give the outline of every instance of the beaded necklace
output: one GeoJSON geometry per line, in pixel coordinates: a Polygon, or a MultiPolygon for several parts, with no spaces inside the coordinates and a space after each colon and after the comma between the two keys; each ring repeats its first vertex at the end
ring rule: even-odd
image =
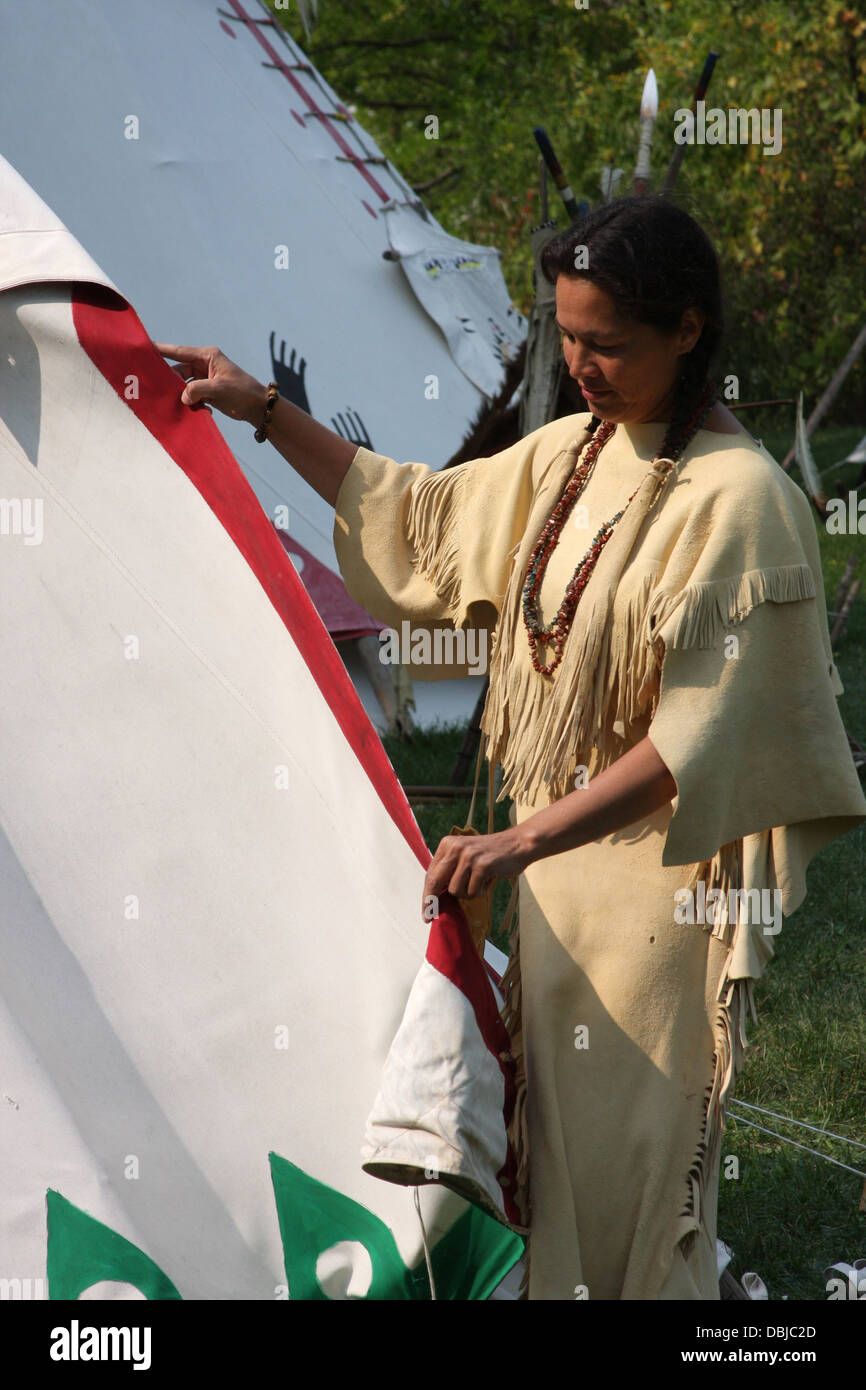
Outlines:
{"type": "MultiPolygon", "coordinates": [[[[530,557],[522,593],[523,620],[528,633],[532,666],[542,675],[550,676],[561,662],[565,643],[580,598],[588,583],[602,550],[617,524],[639,489],[635,489],[628,501],[612,518],[602,524],[569,581],[562,604],[551,623],[545,626],[541,623],[538,596],[549,560],[570,514],[592,471],[599,453],[616,429],[616,423],[604,422],[599,430],[596,417],[596,429],[587,448],[583,462],[579,464],[545,525],[530,557]],[[542,663],[537,652],[540,642],[553,647],[555,652],[549,662],[542,663]]],[[[664,440],[660,457],[679,459],[715,402],[718,392],[714,383],[708,380],[691,416],[671,440],[664,440]]]]}

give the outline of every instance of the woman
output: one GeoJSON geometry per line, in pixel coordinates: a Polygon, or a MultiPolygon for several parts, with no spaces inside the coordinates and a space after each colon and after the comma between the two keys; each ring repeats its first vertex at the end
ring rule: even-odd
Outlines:
{"type": "MultiPolygon", "coordinates": [[[[336,510],[334,544],[349,593],[388,625],[476,627],[495,635],[483,727],[514,804],[509,830],[475,838],[445,837],[428,870],[423,894],[475,895],[494,878],[519,876],[519,942],[506,977],[506,1018],[526,1077],[515,1133],[532,1200],[528,1298],[717,1299],[716,1202],[725,1106],[744,1055],[746,1013],[782,920],[804,900],[806,863],[823,844],[865,819],[866,808],[835,702],[841,686],[832,661],[814,521],[803,494],[722,404],[708,375],[723,331],[716,252],[697,222],[671,203],[650,196],[609,203],[547,245],[541,264],[555,291],[565,361],[592,411],[554,421],[502,453],[438,473],[357,448],[279,399],[270,418],[270,441],[336,510]]],[[[181,396],[261,426],[266,390],[217,351],[157,345],[189,380],[181,396]]]]}

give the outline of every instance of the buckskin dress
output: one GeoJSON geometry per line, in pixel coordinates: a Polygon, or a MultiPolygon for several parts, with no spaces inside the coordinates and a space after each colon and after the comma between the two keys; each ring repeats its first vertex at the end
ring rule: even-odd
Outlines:
{"type": "MultiPolygon", "coordinates": [[[[666,424],[619,425],[603,449],[550,561],[539,596],[543,622],[549,622],[596,530],[637,494],[607,543],[578,607],[561,664],[550,678],[534,672],[519,607],[530,551],[590,436],[588,413],[554,421],[501,453],[440,472],[358,448],[336,500],[334,540],[347,591],[373,615],[393,627],[479,627],[491,642],[490,689],[482,722],[517,823],[590,780],[647,735],[678,785],[673,802],[615,834],[531,864],[519,878],[519,924],[505,981],[507,1021],[521,1081],[512,1137],[520,1158],[519,1183],[532,1212],[524,1296],[533,1299],[717,1299],[716,1208],[725,1108],[745,1055],[747,1016],[755,1016],[752,992],[785,919],[804,899],[806,865],[821,846],[866,819],[866,806],[836,705],[842,689],[830,647],[815,525],[806,496],[751,437],[700,430],[679,462],[654,461],[666,424]]],[[[461,667],[441,666],[412,673],[435,679],[461,674],[461,667]]]]}

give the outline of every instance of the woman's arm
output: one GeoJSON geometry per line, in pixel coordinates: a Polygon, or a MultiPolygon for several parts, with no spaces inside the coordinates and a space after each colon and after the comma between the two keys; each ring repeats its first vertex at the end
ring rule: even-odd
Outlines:
{"type": "Polygon", "coordinates": [[[571,793],[505,831],[477,837],[446,836],[441,841],[426,873],[423,901],[447,891],[457,896],[470,897],[479,894],[492,879],[515,876],[536,860],[564,852],[611,834],[648,816],[677,795],[677,784],[647,736],[586,786],[571,793]]]}
{"type": "MultiPolygon", "coordinates": [[[[458,896],[475,896],[493,878],[510,877],[533,861],[577,847],[644,818],[678,794],[675,781],[647,737],[590,782],[589,787],[575,791],[505,832],[477,837],[444,837],[437,849],[425,879],[425,900],[447,890],[458,896]]],[[[194,408],[210,404],[231,417],[258,427],[264,414],[268,388],[235,365],[217,347],[190,347],[154,342],[155,349],[176,361],[174,369],[186,383],[180,400],[194,408]]],[[[336,503],[341,484],[357,451],[357,446],[323,426],[284,398],[278,398],[271,417],[268,439],[305,480],[333,507],[336,503]]]]}
{"type": "MultiPolygon", "coordinates": [[[[330,506],[335,507],[341,484],[358,449],[358,445],[333,432],[288,400],[278,397],[271,416],[268,440],[287,461],[330,506]]],[[[262,391],[251,414],[244,417],[257,428],[262,419],[267,388],[262,386],[262,391]]]]}
{"type": "MultiPolygon", "coordinates": [[[[267,439],[325,501],[335,507],[341,483],[359,447],[326,427],[288,400],[278,397],[271,416],[267,439]]],[[[234,364],[217,347],[191,347],[154,342],[155,348],[165,356],[176,359],[174,370],[187,382],[181,397],[182,403],[194,406],[211,405],[232,418],[244,420],[256,428],[262,423],[267,396],[267,387],[234,364]]]]}

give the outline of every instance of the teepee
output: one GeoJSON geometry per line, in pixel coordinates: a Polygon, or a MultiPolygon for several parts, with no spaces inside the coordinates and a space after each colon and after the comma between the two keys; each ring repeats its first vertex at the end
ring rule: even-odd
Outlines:
{"type": "MultiPolygon", "coordinates": [[[[6,160],[0,159],[0,555],[3,736],[0,747],[0,1046],[5,1067],[0,1122],[0,1293],[7,1298],[413,1299],[430,1297],[424,1238],[411,1191],[364,1172],[361,1155],[368,1115],[428,939],[420,900],[428,852],[377,737],[295,568],[211,417],[180,405],[176,379],[123,292],[6,160]]],[[[438,1298],[491,1297],[523,1252],[519,1235],[436,1182],[420,1189],[420,1205],[438,1298]]],[[[503,1088],[491,1072],[487,1089],[498,1106],[503,1088]]]]}
{"type": "MultiPolygon", "coordinates": [[[[8,160],[130,299],[154,339],[172,343],[217,344],[233,359],[337,432],[392,457],[440,466],[455,452],[480,403],[502,385],[504,363],[524,339],[526,323],[509,299],[496,250],[450,237],[263,3],[237,0],[149,0],[146,5],[121,5],[114,0],[66,0],[62,6],[21,6],[3,32],[3,81],[0,85],[0,154],[8,160]]],[[[332,511],[269,445],[256,444],[250,427],[218,414],[215,421],[271,521],[286,535],[300,572],[332,636],[359,629],[358,616],[322,578],[321,565],[337,574],[332,511]]]]}

